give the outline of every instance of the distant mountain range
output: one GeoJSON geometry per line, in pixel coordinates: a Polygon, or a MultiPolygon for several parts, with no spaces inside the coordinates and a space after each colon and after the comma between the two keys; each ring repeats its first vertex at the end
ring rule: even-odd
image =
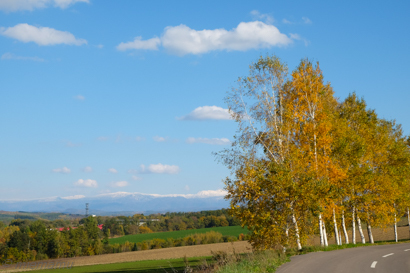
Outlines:
{"type": "Polygon", "coordinates": [[[81,195],[62,197],[54,197],[30,200],[0,200],[0,210],[11,211],[44,212],[56,212],[76,214],[85,214],[85,203],[89,203],[89,214],[102,215],[131,215],[137,213],[142,213],[147,214],[154,213],[177,212],[185,212],[207,210],[214,210],[229,207],[229,201],[224,199],[226,192],[222,190],[214,191],[203,191],[196,194],[174,194],[166,195],[120,192],[103,194],[92,197],[88,197],[81,195]]]}

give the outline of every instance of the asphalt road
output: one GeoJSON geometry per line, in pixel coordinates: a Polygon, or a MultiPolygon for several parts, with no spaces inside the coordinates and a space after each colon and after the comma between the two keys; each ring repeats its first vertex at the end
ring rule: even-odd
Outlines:
{"type": "Polygon", "coordinates": [[[364,273],[368,272],[375,273],[397,273],[410,272],[410,243],[401,244],[371,246],[323,252],[318,252],[295,256],[291,257],[291,262],[284,264],[278,268],[277,273],[337,273],[341,272],[358,273],[364,273]]]}

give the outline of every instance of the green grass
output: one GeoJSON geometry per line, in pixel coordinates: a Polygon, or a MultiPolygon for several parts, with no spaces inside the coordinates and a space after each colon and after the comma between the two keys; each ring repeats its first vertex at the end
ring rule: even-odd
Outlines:
{"type": "MultiPolygon", "coordinates": [[[[184,258],[179,259],[159,260],[140,261],[121,263],[107,264],[87,266],[72,267],[71,269],[55,269],[41,270],[29,271],[32,272],[60,273],[95,273],[99,272],[114,273],[144,273],[175,272],[174,269],[178,272],[183,272],[185,268],[184,258]]],[[[190,266],[194,267],[200,264],[205,260],[210,263],[213,257],[194,257],[192,258],[187,258],[190,266]]],[[[9,269],[13,269],[12,267],[9,269]]]]}
{"type": "Polygon", "coordinates": [[[222,227],[208,228],[188,230],[178,231],[164,232],[150,233],[144,234],[128,235],[116,238],[109,239],[110,244],[114,244],[116,243],[123,244],[127,241],[134,243],[141,242],[145,240],[162,239],[166,240],[168,238],[178,239],[183,238],[195,233],[205,233],[211,231],[219,232],[223,235],[233,236],[237,237],[240,233],[247,234],[249,230],[240,226],[229,226],[227,227],[222,227]]]}

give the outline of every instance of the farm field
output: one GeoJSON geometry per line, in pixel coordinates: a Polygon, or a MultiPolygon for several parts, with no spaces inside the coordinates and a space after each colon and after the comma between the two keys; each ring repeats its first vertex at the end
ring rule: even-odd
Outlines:
{"type": "MultiPolygon", "coordinates": [[[[172,262],[172,267],[176,268],[180,266],[183,257],[187,257],[190,262],[190,266],[202,261],[204,257],[210,257],[212,252],[223,251],[227,253],[246,253],[251,252],[251,245],[246,241],[239,241],[231,243],[220,243],[204,245],[187,246],[172,248],[157,249],[109,254],[68,258],[52,259],[40,261],[41,262],[67,263],[74,266],[70,269],[42,270],[29,271],[32,272],[48,272],[52,273],[57,272],[87,273],[105,272],[127,273],[134,272],[147,272],[151,273],[158,272],[165,272],[157,269],[164,264],[163,269],[169,268],[167,272],[173,272],[168,263],[172,262]],[[84,271],[74,271],[78,269],[84,271]]],[[[12,266],[5,268],[0,265],[0,272],[20,272],[12,266]]]]}
{"type": "Polygon", "coordinates": [[[179,239],[190,235],[196,233],[205,233],[211,231],[219,232],[224,236],[233,236],[238,237],[241,233],[245,234],[248,233],[248,229],[240,226],[229,226],[225,227],[221,227],[209,228],[186,230],[180,231],[162,232],[142,234],[128,235],[116,238],[109,239],[110,244],[116,244],[114,243],[124,244],[127,240],[128,242],[137,243],[146,240],[158,239],[162,239],[166,240],[168,238],[179,239]]]}
{"type": "MultiPolygon", "coordinates": [[[[110,272],[145,273],[168,272],[175,272],[174,269],[178,272],[183,272],[185,268],[184,258],[178,258],[180,259],[156,260],[142,261],[121,263],[103,264],[87,266],[83,266],[75,267],[68,269],[50,269],[45,272],[49,273],[80,273],[103,272],[110,272]]],[[[195,267],[197,266],[206,260],[207,263],[211,261],[212,257],[208,256],[209,257],[201,257],[187,258],[188,262],[191,267],[195,267]]],[[[29,271],[32,272],[44,272],[44,270],[29,271]]]]}

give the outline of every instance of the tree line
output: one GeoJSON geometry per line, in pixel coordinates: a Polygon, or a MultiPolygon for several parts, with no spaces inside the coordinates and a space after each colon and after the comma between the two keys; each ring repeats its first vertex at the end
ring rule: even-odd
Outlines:
{"type": "MultiPolygon", "coordinates": [[[[195,234],[179,239],[169,239],[165,240],[159,239],[149,240],[139,243],[109,244],[109,238],[115,235],[121,235],[167,231],[182,230],[233,225],[239,225],[238,221],[228,214],[226,209],[221,210],[184,213],[176,213],[158,214],[146,216],[139,214],[132,216],[103,217],[99,216],[70,220],[57,220],[53,221],[20,219],[12,220],[10,224],[6,226],[3,222],[0,222],[0,263],[5,261],[22,262],[47,259],[85,256],[168,247],[202,244],[237,240],[238,238],[231,236],[223,236],[219,233],[212,232],[204,234],[195,234]],[[151,220],[155,219],[159,221],[148,221],[140,227],[140,220],[151,220]],[[102,231],[98,227],[99,223],[104,225],[102,231]],[[55,229],[62,227],[67,228],[62,231],[55,229]]],[[[243,233],[238,239],[245,240],[243,233]]]]}
{"type": "Polygon", "coordinates": [[[225,99],[231,114],[239,127],[231,147],[216,154],[217,158],[231,170],[231,176],[226,178],[225,183],[231,205],[230,212],[252,231],[251,242],[255,248],[270,248],[280,245],[284,249],[293,245],[300,249],[310,235],[319,234],[322,247],[327,245],[328,236],[334,234],[337,245],[342,243],[342,232],[346,243],[349,243],[348,226],[353,232],[352,243],[356,243],[356,227],[359,231],[361,242],[365,242],[362,224],[367,224],[369,242],[373,243],[372,227],[394,227],[397,242],[397,218],[409,213],[410,199],[410,138],[404,134],[401,125],[392,120],[381,119],[374,110],[367,107],[365,100],[353,93],[343,100],[337,99],[330,84],[325,82],[319,63],[314,64],[306,59],[302,60],[297,68],[289,75],[287,65],[275,56],[266,56],[251,64],[249,76],[238,78],[238,85],[229,92],[225,99]]]}

